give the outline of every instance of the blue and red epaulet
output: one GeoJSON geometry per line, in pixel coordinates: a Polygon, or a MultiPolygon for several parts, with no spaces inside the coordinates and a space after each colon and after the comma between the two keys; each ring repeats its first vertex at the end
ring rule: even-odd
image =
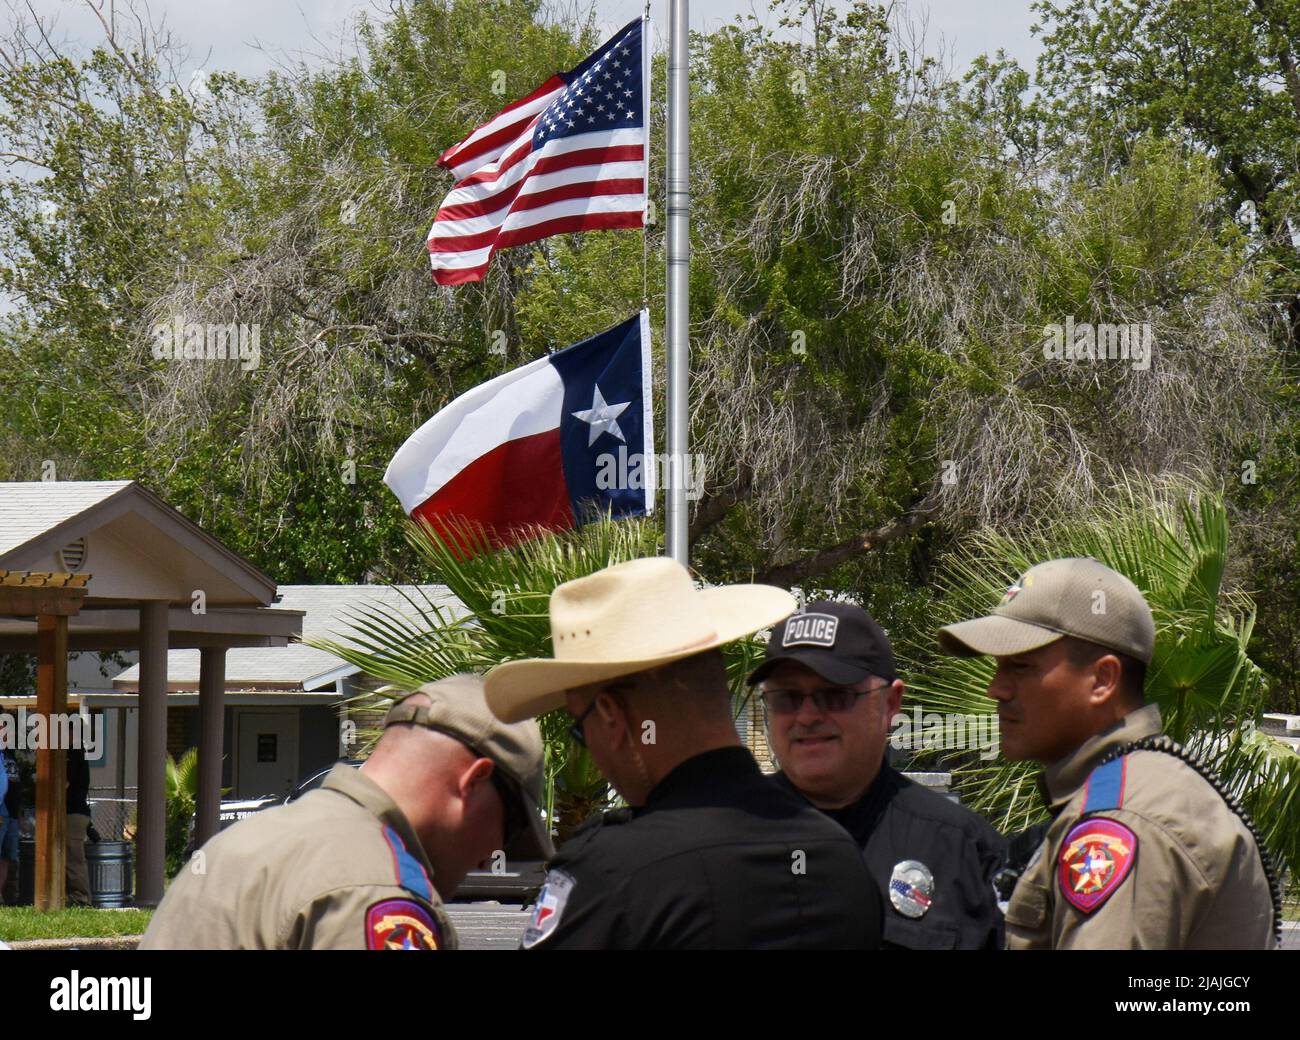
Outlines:
{"type": "Polygon", "coordinates": [[[1122,755],[1098,766],[1088,777],[1082,814],[1086,814],[1121,808],[1123,805],[1127,771],[1127,755],[1122,755]]]}

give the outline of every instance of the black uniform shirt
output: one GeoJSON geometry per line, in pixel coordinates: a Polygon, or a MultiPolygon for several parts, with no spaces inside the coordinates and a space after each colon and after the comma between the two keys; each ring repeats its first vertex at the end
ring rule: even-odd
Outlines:
{"type": "Polygon", "coordinates": [[[651,948],[754,948],[859,949],[879,946],[882,910],[879,895],[856,847],[842,829],[763,775],[746,748],[728,747],[703,753],[679,765],[657,784],[642,807],[601,814],[588,821],[556,854],[523,942],[524,948],[636,949],[651,948]]]}
{"type": "MultiPolygon", "coordinates": [[[[1003,921],[992,886],[992,878],[1001,865],[1006,845],[1005,839],[977,814],[912,781],[885,763],[873,784],[855,804],[825,813],[846,828],[861,848],[862,855],[884,898],[884,946],[922,949],[1002,949],[1003,921]],[[907,917],[890,902],[889,889],[896,865],[915,860],[926,867],[934,879],[930,906],[920,918],[907,917]]],[[[787,777],[777,773],[778,780],[790,791],[796,790],[787,777]]]]}
{"type": "Polygon", "coordinates": [[[92,815],[88,800],[88,795],[90,784],[90,769],[83,749],[74,747],[67,750],[66,766],[67,788],[65,809],[67,814],[92,815]]]}

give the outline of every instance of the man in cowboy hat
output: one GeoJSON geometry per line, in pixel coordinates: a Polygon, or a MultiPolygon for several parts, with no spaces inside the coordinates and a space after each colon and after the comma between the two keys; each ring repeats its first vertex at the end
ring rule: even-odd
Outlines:
{"type": "Polygon", "coordinates": [[[425,685],[390,708],[376,749],[358,770],[344,763],[334,767],[321,786],[288,805],[251,815],[206,843],[170,886],[145,935],[141,949],[443,949],[456,947],[456,934],[442,907],[469,870],[499,849],[519,858],[544,858],[554,851],[538,807],[543,777],[541,736],[536,724],[502,725],[485,706],[481,679],[460,675],[425,685]]]}
{"type": "Polygon", "coordinates": [[[863,608],[853,604],[825,601],[810,603],[772,630],[764,661],[749,677],[750,684],[760,684],[770,745],[782,768],[775,779],[797,792],[852,834],[885,897],[884,946],[923,949],[1001,949],[1002,917],[991,881],[1004,859],[1005,841],[987,822],[969,810],[905,777],[887,762],[886,749],[904,691],[887,634],[863,608]]]}
{"type": "Polygon", "coordinates": [[[1222,949],[1271,947],[1281,908],[1271,870],[1251,823],[1222,797],[1216,781],[1176,744],[1162,736],[1159,707],[1145,701],[1144,679],[1154,653],[1155,631],[1151,609],[1133,582],[1092,558],[1048,560],[1027,570],[989,615],[941,628],[938,639],[944,652],[960,656],[993,655],[998,665],[987,694],[997,702],[1002,753],[1012,761],[1034,760],[1045,764],[1041,784],[1053,816],[1036,841],[1011,843],[1024,848],[1027,863],[1013,862],[1008,870],[1019,873],[1005,916],[1008,948],[1113,948],[1222,949]]]}
{"type": "Polygon", "coordinates": [[[845,831],[763,775],[734,728],[722,645],[780,621],[796,606],[790,594],[768,586],[748,585],[696,590],[686,569],[670,559],[654,558],[625,562],[555,588],[549,608],[555,657],[502,664],[487,674],[487,703],[503,721],[514,721],[566,706],[576,721],[571,730],[630,808],[595,816],[555,856],[522,943],[524,948],[874,948],[880,941],[881,900],[854,842],[845,831]]]}

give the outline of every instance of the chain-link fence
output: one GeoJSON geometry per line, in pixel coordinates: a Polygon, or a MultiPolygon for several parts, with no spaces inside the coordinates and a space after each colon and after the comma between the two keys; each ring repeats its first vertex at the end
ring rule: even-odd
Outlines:
{"type": "Polygon", "coordinates": [[[119,788],[91,788],[88,800],[91,809],[92,823],[102,839],[106,841],[131,840],[135,831],[137,815],[136,788],[125,788],[124,796],[119,796],[119,788]],[[97,791],[106,792],[102,796],[97,791]]]}

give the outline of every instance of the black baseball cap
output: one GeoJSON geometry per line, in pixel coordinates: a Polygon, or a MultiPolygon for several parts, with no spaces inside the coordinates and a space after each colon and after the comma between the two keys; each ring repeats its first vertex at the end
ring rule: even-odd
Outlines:
{"type": "Polygon", "coordinates": [[[891,681],[897,678],[895,661],[888,637],[876,621],[860,606],[839,602],[819,601],[809,604],[774,628],[768,642],[764,662],[747,677],[750,685],[760,682],[783,661],[793,661],[804,665],[826,680],[839,685],[852,685],[872,675],[891,681]]]}

